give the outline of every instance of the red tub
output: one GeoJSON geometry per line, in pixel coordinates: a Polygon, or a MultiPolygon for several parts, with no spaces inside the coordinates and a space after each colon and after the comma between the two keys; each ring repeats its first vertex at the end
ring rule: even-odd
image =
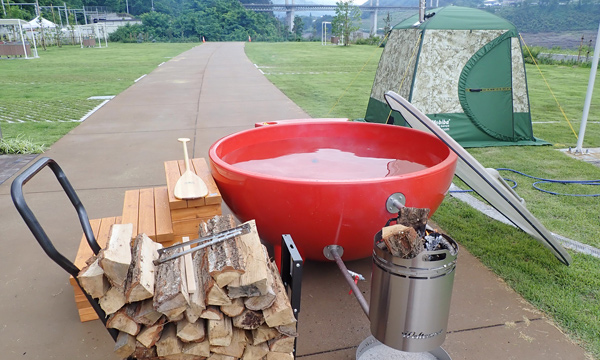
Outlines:
{"type": "Polygon", "coordinates": [[[261,236],[278,250],[282,234],[290,234],[305,259],[326,260],[322,250],[329,245],[343,246],[343,260],[359,259],[371,256],[373,237],[394,214],[387,211],[386,203],[391,194],[402,193],[406,199],[405,206],[427,208],[433,212],[438,208],[452,181],[456,164],[456,155],[438,138],[420,131],[397,126],[361,122],[319,121],[306,123],[293,123],[259,127],[226,136],[212,145],[209,152],[211,171],[226,203],[240,221],[255,219],[261,236]]]}

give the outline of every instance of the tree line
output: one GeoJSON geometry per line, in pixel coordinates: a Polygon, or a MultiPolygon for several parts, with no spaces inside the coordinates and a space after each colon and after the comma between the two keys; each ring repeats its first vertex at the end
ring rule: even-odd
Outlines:
{"type": "Polygon", "coordinates": [[[173,9],[165,13],[159,10],[139,15],[143,25],[134,25],[121,27],[115,32],[111,34],[111,41],[138,41],[141,37],[143,40],[168,41],[245,41],[249,39],[261,41],[279,41],[286,40],[290,35],[284,24],[271,14],[246,10],[238,0],[195,0],[180,3],[181,10],[173,9]]]}
{"type": "MultiPolygon", "coordinates": [[[[283,41],[294,35],[289,32],[284,23],[275,17],[272,13],[251,11],[244,8],[241,2],[251,2],[249,0],[87,0],[65,0],[68,9],[78,9],[91,6],[101,6],[109,8],[122,17],[132,15],[142,20],[142,24],[123,26],[109,36],[112,41],[134,42],[139,41],[200,41],[204,39],[208,41],[243,41],[249,39],[263,41],[283,41]],[[129,14],[125,13],[129,8],[129,14]]],[[[19,6],[19,2],[26,3],[34,0],[4,0],[6,8],[6,15],[0,12],[0,18],[20,18],[26,20],[32,20],[36,14],[34,6],[19,6]]],[[[52,21],[55,16],[53,10],[42,9],[42,16],[52,21]]],[[[40,6],[50,6],[52,0],[38,0],[40,6]]],[[[70,14],[69,23],[74,24],[76,19],[70,14]]],[[[252,0],[253,3],[265,2],[269,0],[252,0]]],[[[78,22],[82,24],[83,20],[79,15],[78,22]]]]}
{"type": "Polygon", "coordinates": [[[490,10],[496,14],[506,19],[515,25],[520,32],[528,33],[547,32],[573,31],[580,30],[597,30],[600,22],[600,4],[560,3],[556,1],[541,1],[537,5],[533,5],[528,0],[515,7],[503,7],[499,9],[490,10]]]}

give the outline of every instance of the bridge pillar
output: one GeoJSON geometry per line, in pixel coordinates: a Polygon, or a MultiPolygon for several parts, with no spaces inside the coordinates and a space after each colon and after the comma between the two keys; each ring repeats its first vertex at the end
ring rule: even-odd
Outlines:
{"type": "MultiPolygon", "coordinates": [[[[293,6],[294,4],[294,0],[291,0],[291,5],[292,5],[291,10],[286,11],[286,20],[288,27],[288,29],[291,33],[293,30],[293,26],[295,14],[295,11],[293,6]]],[[[290,0],[286,0],[285,2],[286,8],[290,5],[289,2],[290,0]]]]}
{"type": "MultiPolygon", "coordinates": [[[[377,34],[377,22],[378,12],[377,7],[375,10],[371,12],[371,26],[370,35],[372,36],[376,36],[377,34]]],[[[371,0],[369,5],[379,7],[379,0],[371,0]],[[375,3],[375,4],[372,3],[376,2],[375,3]]]]}

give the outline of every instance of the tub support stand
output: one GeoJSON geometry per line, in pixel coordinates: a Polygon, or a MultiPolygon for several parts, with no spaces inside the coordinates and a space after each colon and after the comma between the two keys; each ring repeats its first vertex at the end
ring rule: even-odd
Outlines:
{"type": "Polygon", "coordinates": [[[363,295],[361,291],[355,283],[353,278],[351,277],[347,268],[341,258],[343,254],[343,247],[336,245],[329,245],[322,250],[326,258],[330,260],[334,260],[342,273],[342,274],[350,287],[358,302],[367,317],[369,317],[369,305],[363,295]]]}

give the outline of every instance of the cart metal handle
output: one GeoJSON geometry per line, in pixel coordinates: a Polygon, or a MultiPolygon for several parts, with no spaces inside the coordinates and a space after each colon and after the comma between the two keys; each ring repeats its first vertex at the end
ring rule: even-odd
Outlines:
{"type": "MultiPolygon", "coordinates": [[[[47,166],[51,169],[74,207],[76,211],[82,228],[88,243],[94,254],[98,254],[100,248],[94,236],[86,210],[80,200],[65,174],[58,164],[52,158],[44,157],[38,160],[31,166],[18,175],[11,185],[11,197],[16,208],[32,233],[46,254],[57,264],[67,272],[74,277],[81,289],[77,276],[80,270],[76,265],[56,250],[53,244],[32,211],[26,203],[23,193],[23,186],[43,169],[47,166]]],[[[83,293],[98,315],[102,322],[106,325],[107,318],[105,313],[99,305],[98,301],[94,299],[82,288],[83,293]]],[[[116,341],[118,333],[115,329],[107,329],[112,338],[116,341]]]]}
{"type": "Polygon", "coordinates": [[[96,254],[100,251],[100,247],[96,241],[89,220],[87,213],[75,191],[61,168],[54,160],[44,156],[18,176],[16,177],[11,186],[11,195],[14,204],[21,216],[40,245],[49,257],[56,263],[71,275],[76,278],[80,270],[69,260],[57,251],[50,239],[27,204],[23,195],[23,186],[44,168],[47,166],[51,169],[71,202],[75,208],[81,224],[81,226],[91,249],[96,254]]]}

